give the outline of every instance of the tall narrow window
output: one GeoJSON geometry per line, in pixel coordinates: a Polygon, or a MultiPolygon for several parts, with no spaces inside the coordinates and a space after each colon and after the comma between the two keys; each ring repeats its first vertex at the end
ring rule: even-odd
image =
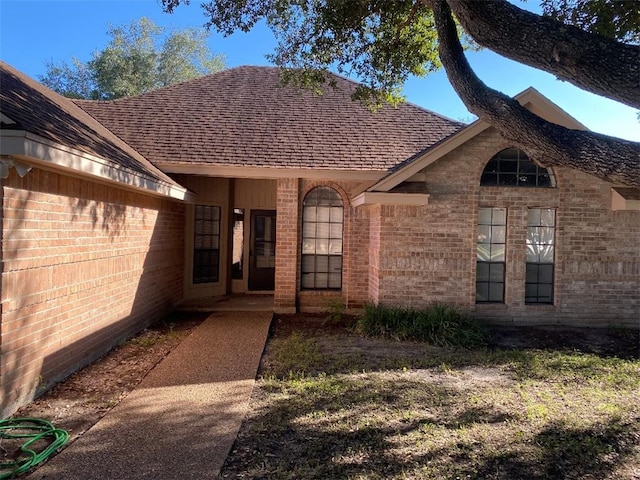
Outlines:
{"type": "Polygon", "coordinates": [[[232,279],[243,279],[243,268],[244,264],[243,260],[244,242],[244,209],[234,208],[233,211],[233,238],[232,245],[233,243],[232,258],[232,269],[231,273],[232,279]]]}
{"type": "Polygon", "coordinates": [[[554,276],[555,232],[555,209],[529,208],[528,213],[528,221],[526,245],[527,249],[526,260],[525,303],[540,303],[553,304],[554,276]]]}
{"type": "Polygon", "coordinates": [[[219,281],[219,269],[220,227],[220,207],[214,206],[195,205],[194,232],[193,284],[216,282],[219,281]]]}
{"type": "Polygon", "coordinates": [[[305,197],[303,203],[302,267],[301,276],[301,289],[340,289],[342,285],[343,218],[343,203],[338,193],[330,187],[315,187],[305,197]]]}
{"type": "Polygon", "coordinates": [[[477,257],[476,286],[476,303],[504,303],[505,265],[506,235],[506,219],[507,213],[506,208],[491,208],[479,207],[478,212],[477,257]]]}

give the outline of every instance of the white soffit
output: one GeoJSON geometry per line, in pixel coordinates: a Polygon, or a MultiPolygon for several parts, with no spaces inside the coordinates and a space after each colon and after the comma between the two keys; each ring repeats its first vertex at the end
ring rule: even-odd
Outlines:
{"type": "Polygon", "coordinates": [[[191,202],[194,197],[184,187],[157,179],[139,172],[129,169],[111,161],[55,143],[33,134],[20,130],[2,130],[0,134],[2,144],[0,153],[4,156],[10,156],[30,164],[63,170],[73,174],[92,178],[97,181],[107,182],[134,189],[149,194],[153,194],[177,200],[191,202]]]}
{"type": "Polygon", "coordinates": [[[625,210],[636,210],[640,211],[640,189],[631,187],[612,187],[612,211],[625,210]]]}
{"type": "Polygon", "coordinates": [[[428,204],[429,194],[408,193],[370,192],[368,191],[355,196],[351,200],[352,205],[355,207],[362,205],[371,205],[375,204],[388,205],[423,206],[428,204]]]}

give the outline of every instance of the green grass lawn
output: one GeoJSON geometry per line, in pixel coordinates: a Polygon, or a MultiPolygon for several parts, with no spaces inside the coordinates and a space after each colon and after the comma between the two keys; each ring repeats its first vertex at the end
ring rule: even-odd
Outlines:
{"type": "Polygon", "coordinates": [[[317,329],[276,335],[267,347],[248,416],[221,474],[222,478],[361,479],[640,479],[640,360],[560,350],[478,348],[470,349],[439,348],[429,344],[367,338],[346,331],[317,329]]]}

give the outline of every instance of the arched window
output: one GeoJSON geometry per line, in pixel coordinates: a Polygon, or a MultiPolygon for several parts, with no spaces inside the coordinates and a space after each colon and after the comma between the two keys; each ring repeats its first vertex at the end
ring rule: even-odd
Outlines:
{"type": "Polygon", "coordinates": [[[513,186],[536,187],[555,187],[555,180],[551,171],[537,165],[530,160],[525,153],[516,148],[508,148],[495,155],[487,164],[482,174],[480,182],[481,186],[513,186]]]}
{"type": "Polygon", "coordinates": [[[303,201],[302,263],[301,270],[301,289],[341,289],[342,285],[343,218],[343,204],[339,194],[334,189],[324,186],[314,188],[308,192],[303,201]]]}

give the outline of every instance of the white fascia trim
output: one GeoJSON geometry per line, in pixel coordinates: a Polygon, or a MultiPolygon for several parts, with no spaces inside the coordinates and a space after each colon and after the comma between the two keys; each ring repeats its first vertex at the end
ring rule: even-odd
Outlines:
{"type": "Polygon", "coordinates": [[[194,202],[194,197],[186,188],[150,177],[117,164],[111,161],[55,143],[33,134],[20,130],[3,130],[0,134],[2,141],[0,152],[3,156],[10,156],[30,164],[70,171],[75,174],[101,181],[116,184],[149,194],[157,195],[186,202],[194,202]]]}
{"type": "Polygon", "coordinates": [[[387,192],[405,180],[411,177],[433,163],[437,160],[490,127],[488,124],[480,120],[476,121],[454,134],[450,137],[426,152],[421,156],[405,167],[386,177],[368,189],[374,191],[387,192]]]}
{"type": "Polygon", "coordinates": [[[407,193],[370,192],[364,192],[352,198],[351,202],[354,207],[362,205],[371,205],[375,204],[390,205],[423,206],[428,204],[429,194],[407,193]]]}
{"type": "Polygon", "coordinates": [[[297,178],[327,180],[377,181],[386,174],[386,172],[376,171],[347,170],[313,169],[260,167],[242,166],[225,166],[201,164],[180,164],[155,162],[156,166],[167,174],[185,174],[215,177],[238,178],[273,179],[286,178],[297,178]]]}

